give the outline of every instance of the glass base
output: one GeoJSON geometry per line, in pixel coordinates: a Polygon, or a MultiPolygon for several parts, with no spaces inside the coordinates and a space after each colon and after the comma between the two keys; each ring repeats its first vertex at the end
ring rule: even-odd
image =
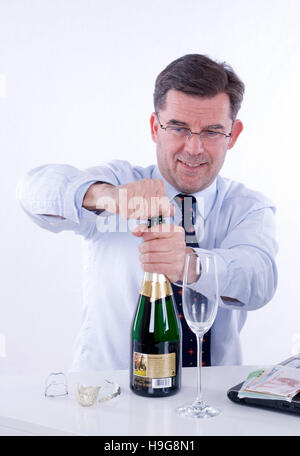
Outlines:
{"type": "Polygon", "coordinates": [[[220,410],[217,409],[209,405],[202,401],[196,401],[190,404],[186,404],[177,408],[176,411],[178,415],[189,418],[209,418],[217,416],[221,413],[220,410]]]}

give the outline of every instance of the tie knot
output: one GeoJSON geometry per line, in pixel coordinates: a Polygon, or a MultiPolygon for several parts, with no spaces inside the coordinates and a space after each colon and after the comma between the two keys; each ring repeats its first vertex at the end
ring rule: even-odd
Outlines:
{"type": "Polygon", "coordinates": [[[184,194],[180,193],[175,196],[175,199],[180,201],[183,202],[189,198],[193,200],[194,201],[196,201],[196,198],[192,195],[184,194]]]}

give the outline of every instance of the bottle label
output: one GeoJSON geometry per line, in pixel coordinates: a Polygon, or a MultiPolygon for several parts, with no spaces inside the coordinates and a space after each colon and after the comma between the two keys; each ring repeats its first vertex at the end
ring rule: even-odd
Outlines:
{"type": "Polygon", "coordinates": [[[143,386],[155,388],[163,388],[172,386],[172,377],[176,376],[176,353],[160,354],[157,355],[134,352],[134,357],[133,361],[134,365],[134,370],[135,382],[143,386]]]}

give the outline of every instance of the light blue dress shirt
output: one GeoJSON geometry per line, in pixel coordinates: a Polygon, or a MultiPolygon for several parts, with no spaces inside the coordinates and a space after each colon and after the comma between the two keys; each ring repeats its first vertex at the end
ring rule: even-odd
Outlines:
{"type": "MultiPolygon", "coordinates": [[[[126,222],[118,216],[104,212],[100,216],[82,207],[82,200],[89,186],[99,180],[115,185],[130,183],[144,178],[161,179],[165,182],[167,196],[171,202],[179,191],[173,187],[162,177],[157,166],[153,165],[146,168],[134,167],[126,161],[115,160],[83,171],[68,165],[55,164],[38,167],[27,173],[17,187],[17,195],[21,205],[30,218],[41,227],[56,233],[69,229],[83,238],[83,311],[81,328],[76,340],[72,370],[128,369],[129,365],[130,349],[130,330],[143,277],[143,273],[139,259],[138,245],[142,240],[132,235],[133,220],[126,222]],[[44,214],[61,216],[50,217],[44,214]]],[[[235,298],[238,302],[219,299],[219,306],[216,318],[211,330],[211,365],[241,364],[242,358],[239,334],[246,320],[247,312],[262,307],[273,297],[277,284],[277,271],[274,258],[277,252],[277,245],[275,237],[275,207],[263,194],[248,189],[243,185],[218,176],[208,188],[194,195],[197,200],[198,212],[196,220],[196,231],[200,247],[195,249],[200,255],[208,251],[214,251],[217,259],[220,296],[235,298]]],[[[209,285],[209,277],[201,277],[196,287],[202,289],[209,285]]],[[[181,217],[178,206],[174,204],[176,212],[171,221],[178,224],[181,217]]]]}

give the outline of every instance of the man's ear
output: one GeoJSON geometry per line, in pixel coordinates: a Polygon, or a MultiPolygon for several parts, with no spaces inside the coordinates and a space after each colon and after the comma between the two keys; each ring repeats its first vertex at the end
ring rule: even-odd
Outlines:
{"type": "Polygon", "coordinates": [[[231,136],[229,143],[228,149],[230,149],[234,146],[236,141],[243,129],[243,125],[241,121],[238,118],[236,121],[235,119],[233,126],[231,136]]]}
{"type": "Polygon", "coordinates": [[[157,142],[157,134],[158,126],[157,116],[155,112],[154,111],[151,115],[150,120],[151,134],[152,138],[155,143],[157,142]]]}

